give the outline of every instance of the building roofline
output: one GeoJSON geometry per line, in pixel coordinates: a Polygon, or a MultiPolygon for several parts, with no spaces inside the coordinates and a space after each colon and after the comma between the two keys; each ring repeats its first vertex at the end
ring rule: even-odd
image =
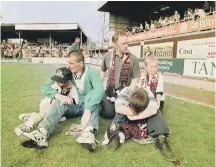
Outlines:
{"type": "Polygon", "coordinates": [[[102,11],[102,7],[107,3],[110,1],[102,1],[100,2],[99,3],[97,12],[98,11],[102,11]]]}
{"type": "Polygon", "coordinates": [[[88,37],[83,29],[80,25],[79,23],[70,23],[66,22],[68,23],[1,23],[1,26],[9,26],[22,25],[37,24],[77,24],[78,28],[80,28],[83,34],[88,38],[88,37]]]}

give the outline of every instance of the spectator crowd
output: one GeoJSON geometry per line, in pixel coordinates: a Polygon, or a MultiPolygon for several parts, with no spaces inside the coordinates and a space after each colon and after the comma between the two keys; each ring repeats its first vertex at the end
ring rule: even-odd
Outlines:
{"type": "Polygon", "coordinates": [[[163,27],[175,24],[177,24],[180,22],[182,22],[192,20],[197,20],[197,19],[206,17],[208,15],[214,14],[212,13],[215,12],[215,6],[213,2],[211,6],[206,0],[202,8],[194,8],[196,9],[189,8],[184,12],[184,16],[182,17],[178,11],[176,11],[171,15],[162,16],[157,20],[151,20],[150,22],[146,21],[145,20],[144,24],[142,23],[141,22],[139,26],[130,26],[126,27],[126,31],[129,33],[133,34],[147,31],[152,30],[163,27]]]}
{"type": "MultiPolygon", "coordinates": [[[[48,44],[44,44],[42,45],[35,43],[22,42],[21,44],[15,43],[11,43],[3,42],[0,44],[1,52],[1,57],[4,58],[19,58],[38,57],[66,57],[69,52],[70,50],[71,52],[71,44],[57,44],[59,45],[52,44],[51,46],[48,44]]],[[[82,50],[86,50],[87,46],[84,43],[81,47],[82,50]]]]}

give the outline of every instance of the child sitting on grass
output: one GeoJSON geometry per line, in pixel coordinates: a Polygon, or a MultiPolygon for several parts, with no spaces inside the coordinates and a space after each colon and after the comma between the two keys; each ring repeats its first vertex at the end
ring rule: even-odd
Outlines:
{"type": "MultiPolygon", "coordinates": [[[[133,89],[129,87],[125,87],[119,94],[117,99],[115,103],[116,112],[116,116],[112,122],[112,124],[105,135],[105,140],[102,145],[105,145],[107,144],[111,141],[107,138],[111,138],[109,136],[114,134],[112,131],[115,129],[121,130],[118,133],[120,132],[120,143],[124,143],[125,139],[127,139],[131,138],[136,141],[137,141],[142,144],[145,144],[154,142],[155,140],[147,135],[147,119],[143,119],[141,113],[145,111],[147,108],[147,110],[152,109],[153,114],[157,114],[157,106],[156,101],[153,96],[153,94],[150,98],[147,92],[147,91],[141,88],[137,87],[133,89]],[[129,118],[131,115],[132,119],[130,120],[129,118]]],[[[118,148],[114,148],[114,150],[116,149],[118,148]]]]}
{"type": "Polygon", "coordinates": [[[173,154],[168,142],[167,137],[170,135],[169,130],[158,111],[158,107],[157,102],[151,90],[149,89],[146,90],[142,88],[138,87],[133,88],[133,89],[129,87],[125,87],[120,93],[115,103],[115,107],[116,113],[115,117],[112,122],[111,126],[108,129],[104,136],[105,138],[102,144],[107,145],[109,149],[116,150],[120,147],[120,143],[124,143],[126,139],[132,138],[142,144],[151,143],[155,141],[155,145],[157,149],[159,149],[162,154],[166,160],[170,161],[175,164],[180,164],[179,160],[175,158],[175,155],[173,154]]]}
{"type": "MultiPolygon", "coordinates": [[[[47,112],[52,105],[55,99],[51,99],[51,98],[46,97],[40,101],[40,108],[39,113],[34,112],[29,114],[21,114],[19,117],[20,121],[21,120],[25,122],[23,123],[16,128],[15,131],[16,135],[19,136],[24,132],[28,132],[32,130],[33,130],[33,126],[37,124],[42,121],[42,120],[45,116],[47,112]]],[[[56,91],[61,95],[70,97],[73,101],[73,103],[76,103],[74,99],[73,97],[72,99],[72,82],[71,84],[72,75],[71,71],[67,68],[65,67],[61,67],[56,70],[56,74],[49,79],[42,87],[42,89],[41,87],[42,93],[45,86],[50,82],[56,81],[55,82],[51,87],[54,90],[52,91],[56,91]]],[[[67,119],[64,117],[60,120],[63,121],[67,119]]]]}

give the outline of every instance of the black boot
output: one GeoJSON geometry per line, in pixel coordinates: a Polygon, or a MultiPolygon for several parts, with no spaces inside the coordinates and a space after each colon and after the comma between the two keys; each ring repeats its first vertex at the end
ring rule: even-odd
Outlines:
{"type": "Polygon", "coordinates": [[[116,151],[120,146],[120,136],[119,138],[120,129],[119,124],[115,123],[117,124],[113,124],[108,128],[107,132],[107,136],[109,140],[108,147],[109,150],[116,151]]]}
{"type": "Polygon", "coordinates": [[[167,137],[164,136],[164,135],[160,135],[156,137],[156,141],[155,145],[157,149],[158,148],[163,156],[164,158],[165,159],[171,162],[175,165],[176,165],[176,166],[180,164],[180,163],[179,159],[176,159],[176,158],[172,151],[168,141],[167,142],[167,137]]]}

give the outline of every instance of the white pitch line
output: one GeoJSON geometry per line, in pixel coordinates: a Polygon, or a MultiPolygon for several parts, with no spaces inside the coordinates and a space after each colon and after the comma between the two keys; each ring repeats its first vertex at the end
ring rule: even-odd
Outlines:
{"type": "Polygon", "coordinates": [[[214,109],[215,107],[216,106],[209,105],[199,102],[185,98],[176,96],[169,94],[164,94],[167,96],[178,99],[188,102],[200,105],[207,107],[209,107],[214,109]]]}

